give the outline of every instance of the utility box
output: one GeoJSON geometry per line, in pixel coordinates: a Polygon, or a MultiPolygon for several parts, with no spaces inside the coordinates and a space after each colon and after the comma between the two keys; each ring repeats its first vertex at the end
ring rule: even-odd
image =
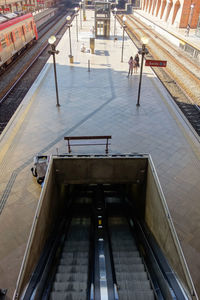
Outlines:
{"type": "Polygon", "coordinates": [[[95,39],[94,38],[90,38],[90,45],[91,53],[94,54],[95,44],[95,39]]]}
{"type": "Polygon", "coordinates": [[[74,56],[70,55],[69,56],[70,63],[73,63],[73,57],[74,56]]]}

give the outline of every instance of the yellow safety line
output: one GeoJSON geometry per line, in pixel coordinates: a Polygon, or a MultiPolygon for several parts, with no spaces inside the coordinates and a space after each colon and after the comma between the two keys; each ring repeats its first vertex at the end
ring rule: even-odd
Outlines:
{"type": "Polygon", "coordinates": [[[33,95],[31,100],[24,111],[21,116],[17,122],[17,123],[12,130],[12,131],[8,139],[4,145],[0,150],[0,163],[1,163],[10,146],[18,132],[28,112],[34,100],[36,95],[33,95]]]}

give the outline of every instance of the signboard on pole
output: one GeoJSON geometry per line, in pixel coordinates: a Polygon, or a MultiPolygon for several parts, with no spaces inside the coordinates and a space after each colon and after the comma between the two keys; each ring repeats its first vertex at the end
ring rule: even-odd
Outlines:
{"type": "Polygon", "coordinates": [[[145,66],[158,67],[166,67],[167,63],[167,61],[153,60],[146,60],[145,62],[145,66]]]}

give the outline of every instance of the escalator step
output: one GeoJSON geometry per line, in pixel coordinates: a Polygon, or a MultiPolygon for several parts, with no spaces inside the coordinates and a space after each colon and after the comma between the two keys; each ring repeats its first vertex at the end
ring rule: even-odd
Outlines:
{"type": "Polygon", "coordinates": [[[127,272],[131,273],[138,272],[144,272],[145,270],[144,265],[142,264],[127,265],[121,264],[116,264],[115,267],[116,273],[127,272]]]}
{"type": "Polygon", "coordinates": [[[87,270],[86,266],[77,266],[79,265],[72,266],[68,266],[58,265],[57,273],[85,273],[87,270]]]}
{"type": "Polygon", "coordinates": [[[65,282],[72,281],[81,282],[85,281],[85,280],[87,276],[87,272],[83,273],[57,273],[55,279],[56,282],[65,282]]]}
{"type": "Polygon", "coordinates": [[[117,240],[113,241],[113,247],[123,247],[121,246],[126,247],[131,247],[129,246],[134,247],[132,246],[138,247],[135,245],[137,244],[130,240],[125,239],[127,240],[123,240],[123,244],[122,241],[118,240],[120,241],[117,240]]]}
{"type": "Polygon", "coordinates": [[[138,250],[136,250],[128,249],[131,251],[126,251],[126,253],[122,251],[123,252],[115,251],[113,249],[113,257],[122,257],[126,256],[131,257],[140,257],[140,254],[138,250]]]}
{"type": "Polygon", "coordinates": [[[118,286],[120,290],[127,290],[135,292],[137,291],[141,292],[142,291],[151,291],[151,288],[149,280],[143,281],[135,281],[137,280],[132,281],[128,281],[124,280],[120,281],[118,279],[118,286]]]}
{"type": "Polygon", "coordinates": [[[68,266],[75,265],[87,265],[88,263],[88,259],[87,257],[85,258],[72,258],[74,259],[66,258],[61,258],[60,261],[60,265],[70,265],[68,266]]]}
{"type": "Polygon", "coordinates": [[[117,276],[117,280],[120,281],[131,281],[138,280],[136,281],[141,281],[145,280],[144,281],[148,279],[147,274],[146,272],[136,272],[132,273],[126,272],[121,272],[123,273],[118,273],[117,276]]]}
{"type": "Polygon", "coordinates": [[[81,300],[86,299],[86,294],[85,292],[85,296],[83,292],[74,292],[70,293],[62,292],[52,292],[50,296],[50,300],[81,300]]]}
{"type": "Polygon", "coordinates": [[[129,293],[124,293],[124,291],[120,291],[119,289],[118,293],[119,297],[120,300],[155,300],[155,298],[153,292],[154,291],[144,292],[134,292],[130,291],[129,293]]]}
{"type": "Polygon", "coordinates": [[[53,291],[66,292],[64,291],[70,292],[68,291],[82,292],[86,292],[87,290],[87,282],[55,282],[53,285],[53,291]]]}
{"type": "Polygon", "coordinates": [[[67,251],[69,252],[63,252],[61,258],[66,258],[67,260],[67,258],[71,259],[76,258],[88,258],[88,251],[86,252],[87,251],[81,252],[71,252],[67,251]]]}
{"type": "Polygon", "coordinates": [[[135,256],[137,257],[132,257],[127,255],[125,256],[120,256],[120,257],[116,255],[114,258],[115,265],[116,264],[125,264],[129,265],[136,264],[143,264],[141,257],[135,256]]]}

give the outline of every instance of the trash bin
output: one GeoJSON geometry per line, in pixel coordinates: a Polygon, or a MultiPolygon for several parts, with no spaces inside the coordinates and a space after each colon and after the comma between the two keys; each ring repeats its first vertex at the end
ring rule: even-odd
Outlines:
{"type": "Polygon", "coordinates": [[[69,55],[70,63],[73,63],[73,56],[71,55],[69,55]]]}
{"type": "Polygon", "coordinates": [[[95,39],[94,38],[90,38],[90,45],[91,53],[94,54],[95,43],[95,39]]]}

